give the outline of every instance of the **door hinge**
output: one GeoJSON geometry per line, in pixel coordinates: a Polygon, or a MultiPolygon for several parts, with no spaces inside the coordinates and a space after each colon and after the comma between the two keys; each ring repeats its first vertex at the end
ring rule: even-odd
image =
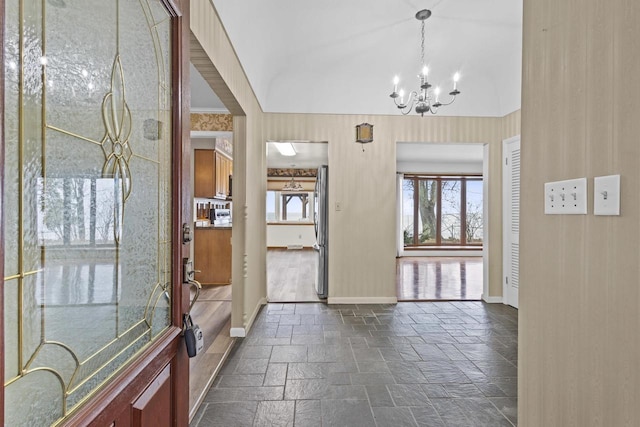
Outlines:
{"type": "Polygon", "coordinates": [[[505,157],[505,165],[508,165],[508,157],[505,157]]]}
{"type": "Polygon", "coordinates": [[[508,277],[508,276],[504,279],[506,279],[506,284],[508,285],[509,284],[508,277]]]}

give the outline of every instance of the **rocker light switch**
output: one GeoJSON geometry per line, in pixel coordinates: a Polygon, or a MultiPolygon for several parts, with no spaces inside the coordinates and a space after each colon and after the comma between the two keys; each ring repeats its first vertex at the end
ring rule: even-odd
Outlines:
{"type": "Polygon", "coordinates": [[[594,180],[594,215],[620,215],[620,175],[609,175],[611,176],[595,177],[594,180]]]}

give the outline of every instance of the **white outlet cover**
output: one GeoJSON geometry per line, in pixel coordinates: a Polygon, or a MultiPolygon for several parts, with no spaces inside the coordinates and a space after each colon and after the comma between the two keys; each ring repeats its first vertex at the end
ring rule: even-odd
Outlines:
{"type": "Polygon", "coordinates": [[[594,215],[611,215],[616,216],[620,215],[620,175],[609,175],[611,176],[594,177],[594,215]]]}

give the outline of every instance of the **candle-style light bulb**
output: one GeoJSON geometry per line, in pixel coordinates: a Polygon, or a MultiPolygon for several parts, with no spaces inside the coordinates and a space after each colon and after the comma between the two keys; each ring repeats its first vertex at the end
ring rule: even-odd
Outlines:
{"type": "Polygon", "coordinates": [[[440,88],[439,86],[434,89],[435,97],[435,102],[437,103],[439,100],[440,88]]]}
{"type": "Polygon", "coordinates": [[[405,93],[403,89],[402,88],[399,92],[400,100],[400,104],[404,104],[404,99],[403,101],[404,96],[404,92],[405,93]]]}
{"type": "Polygon", "coordinates": [[[422,73],[425,78],[428,76],[429,70],[427,66],[425,66],[427,65],[423,66],[422,73]]]}
{"type": "Polygon", "coordinates": [[[399,82],[399,78],[396,74],[396,76],[394,76],[393,81],[394,86],[393,93],[397,93],[397,86],[399,82]]]}
{"type": "Polygon", "coordinates": [[[459,81],[460,77],[460,73],[458,72],[456,72],[453,77],[454,84],[453,87],[454,92],[457,88],[457,82],[459,81]]]}

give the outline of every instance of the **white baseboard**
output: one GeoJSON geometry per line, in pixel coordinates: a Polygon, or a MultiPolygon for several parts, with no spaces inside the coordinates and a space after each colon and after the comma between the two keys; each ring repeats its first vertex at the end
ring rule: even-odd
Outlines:
{"type": "Polygon", "coordinates": [[[249,318],[245,326],[246,327],[238,328],[238,327],[230,329],[230,337],[246,337],[246,335],[250,329],[262,306],[267,304],[267,298],[261,298],[258,302],[252,314],[249,318]]]}
{"type": "Polygon", "coordinates": [[[230,337],[246,337],[246,332],[245,328],[239,328],[235,327],[237,328],[231,328],[230,331],[230,337]]]}
{"type": "Polygon", "coordinates": [[[397,297],[329,297],[327,301],[328,304],[397,304],[397,297]]]}
{"type": "Polygon", "coordinates": [[[485,296],[483,293],[482,298],[482,300],[488,303],[503,303],[503,297],[501,296],[485,296]]]}

